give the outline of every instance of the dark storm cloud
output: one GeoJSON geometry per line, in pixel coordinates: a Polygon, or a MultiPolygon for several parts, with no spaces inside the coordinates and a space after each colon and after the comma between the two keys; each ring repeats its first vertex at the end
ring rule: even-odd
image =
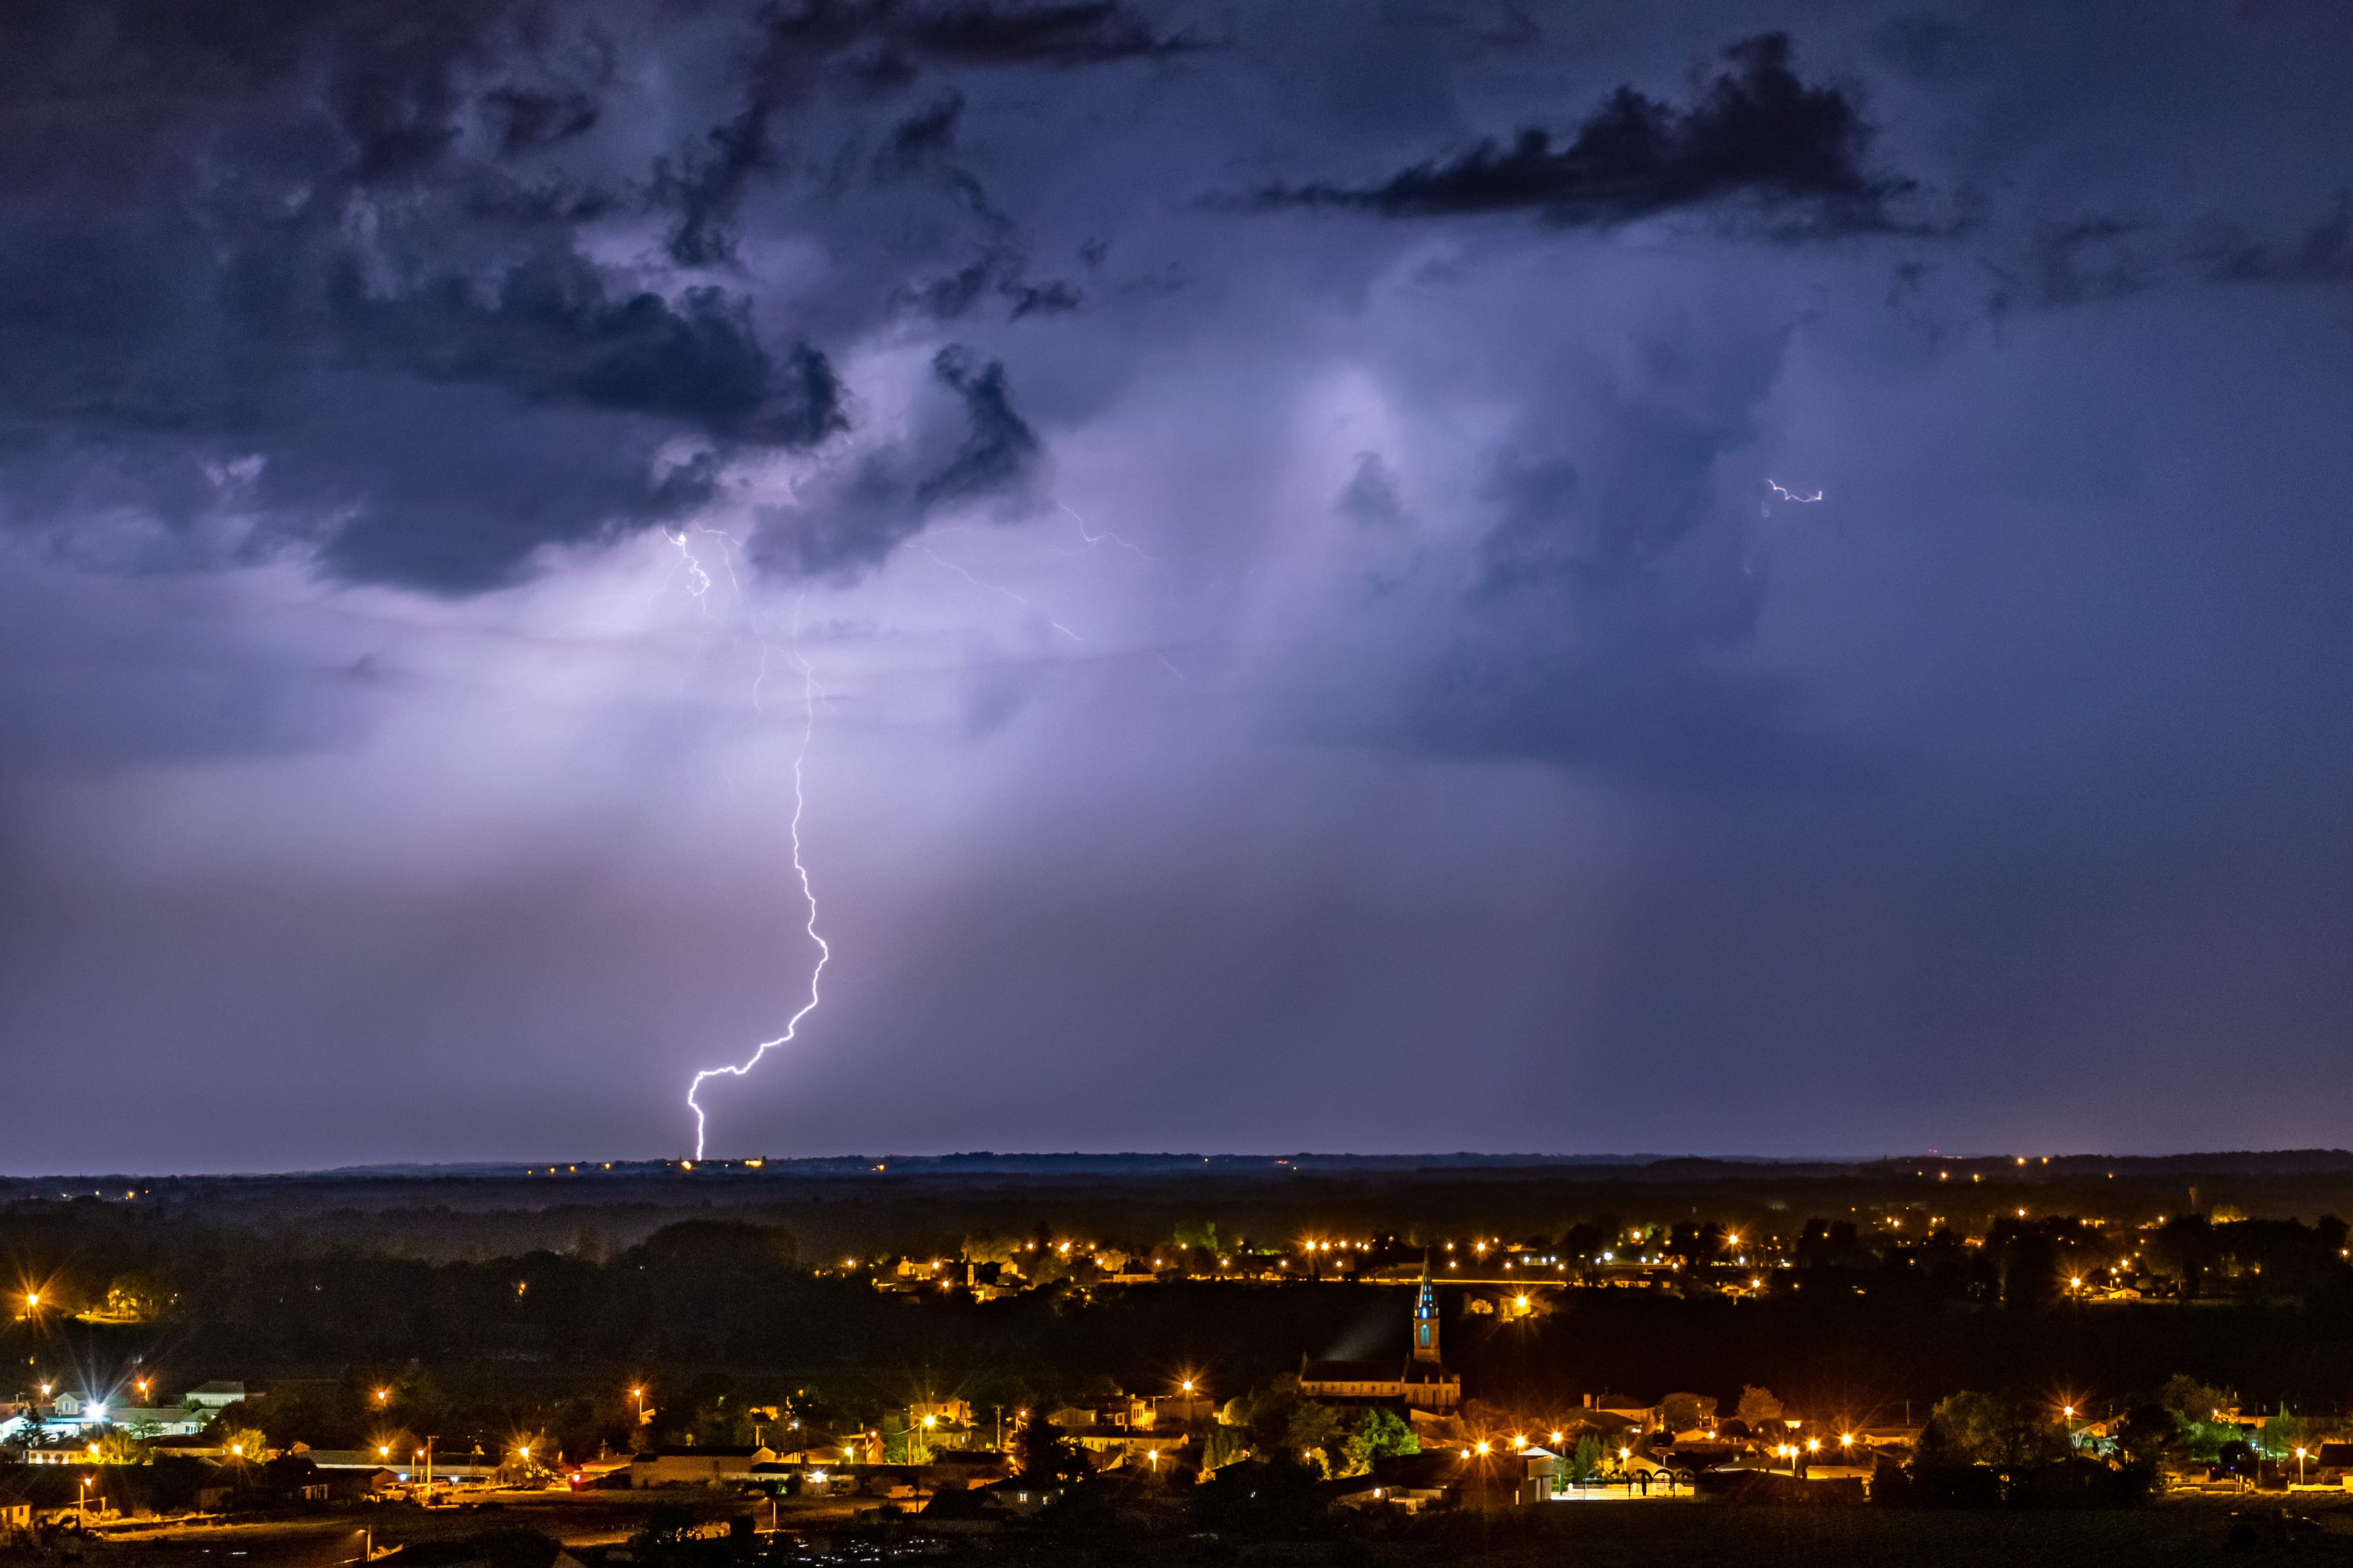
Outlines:
{"type": "Polygon", "coordinates": [[[491,291],[462,277],[443,278],[393,300],[372,301],[356,276],[343,278],[332,297],[355,342],[373,345],[375,353],[430,382],[480,382],[504,387],[528,401],[655,415],[716,436],[786,446],[809,446],[846,427],[841,389],[823,354],[797,344],[778,365],[754,333],[749,305],[709,286],[687,289],[674,305],[649,292],[612,300],[599,273],[575,256],[510,268],[491,291]]]}
{"type": "Polygon", "coordinates": [[[2265,241],[2237,226],[2224,225],[2204,237],[2198,249],[2210,280],[2226,283],[2342,283],[2353,281],[2353,193],[2340,196],[2331,216],[2309,225],[2301,234],[2285,242],[2265,241]]]}
{"type": "Polygon", "coordinates": [[[927,9],[911,9],[897,19],[896,34],[912,48],[945,62],[972,65],[1041,64],[1072,66],[1166,58],[1193,51],[1204,47],[1189,35],[1161,32],[1114,0],[1085,0],[1082,3],[1022,6],[954,5],[927,9]]]}
{"type": "Polygon", "coordinates": [[[610,40],[535,5],[231,7],[205,16],[128,1],[106,7],[15,7],[0,26],[11,61],[13,129],[0,165],[0,436],[13,457],[0,489],[16,523],[73,534],[91,505],[147,518],[166,531],[140,548],[145,563],[202,559],[206,528],[232,519],[245,553],[296,542],[346,575],[465,592],[513,580],[540,549],[673,519],[711,498],[717,449],[813,447],[845,427],[843,391],[823,353],[757,321],[749,298],[704,284],[661,292],[620,279],[583,254],[577,226],[627,200],[627,171],[508,166],[588,135],[614,69],[610,40]],[[94,100],[137,106],[95,117],[80,107],[94,100]]]}
{"type": "Polygon", "coordinates": [[[873,163],[877,179],[902,179],[941,160],[954,148],[957,125],[966,103],[963,94],[951,90],[912,116],[894,125],[873,163]]]}
{"type": "MultiPolygon", "coordinates": [[[[856,96],[888,96],[914,83],[922,64],[988,69],[1034,66],[1073,68],[1164,58],[1202,47],[1187,36],[1162,34],[1115,0],[1045,5],[910,5],[899,0],[806,0],[763,13],[763,38],[738,110],[659,171],[658,184],[677,211],[667,248],[681,265],[699,267],[732,262],[735,257],[737,210],[752,180],[777,166],[776,129],[780,118],[833,89],[856,96]]],[[[923,113],[896,126],[876,166],[878,173],[905,174],[939,157],[951,146],[962,97],[951,91],[923,113]]]]}
{"type": "Polygon", "coordinates": [[[905,51],[942,64],[997,68],[1039,65],[1067,67],[1165,58],[1204,47],[1190,33],[1163,31],[1120,0],[1084,0],[1058,4],[912,4],[900,0],[801,0],[768,10],[765,21],[771,37],[800,52],[836,56],[882,48],[905,51]]]}
{"type": "Polygon", "coordinates": [[[959,431],[930,416],[904,441],[867,452],[788,507],[762,508],[752,557],[765,566],[796,575],[841,578],[878,563],[943,509],[987,501],[1018,492],[1042,462],[1043,450],[1036,433],[1013,406],[1005,365],[997,360],[983,363],[963,345],[950,344],[934,354],[930,369],[935,385],[951,395],[961,416],[959,431]]]}
{"type": "Polygon", "coordinates": [[[1001,361],[976,367],[972,353],[957,344],[942,349],[933,361],[934,374],[965,403],[970,431],[945,465],[918,484],[916,495],[926,506],[999,491],[1012,486],[1033,468],[1040,447],[1033,430],[1012,407],[1001,361]]]}
{"type": "MultiPolygon", "coordinates": [[[[29,5],[0,18],[12,120],[0,167],[0,505],[16,526],[55,531],[77,560],[153,569],[305,550],[341,576],[464,593],[516,581],[547,546],[591,542],[681,519],[715,498],[728,462],[748,452],[815,448],[848,429],[850,402],[828,356],[755,300],[738,252],[747,199],[807,177],[820,106],[905,85],[870,69],[876,49],[947,67],[1066,68],[1164,58],[1193,47],[1121,5],[807,5],[711,26],[701,48],[721,69],[681,78],[667,111],[694,129],[669,147],[642,141],[643,107],[616,118],[608,100],[642,88],[619,68],[642,17],[557,5],[281,6],[255,1],[206,13],[120,0],[99,7],[29,5]],[[658,220],[671,272],[616,261],[597,226],[658,220]]],[[[871,163],[903,225],[928,204],[897,276],[865,268],[816,304],[836,331],[908,312],[952,321],[990,302],[1008,320],[1071,314],[1082,301],[1072,283],[1029,275],[1017,227],[953,160],[965,95],[949,87],[892,121],[871,163]]],[[[900,484],[915,512],[1004,485],[1040,445],[1005,401],[1002,371],[950,361],[942,382],[972,408],[976,444],[900,484]]],[[[830,568],[871,556],[847,547],[817,552],[830,568]]],[[[854,119],[816,133],[855,147],[854,119]]]]}
{"type": "Polygon", "coordinates": [[[1333,505],[1338,513],[1361,524],[1388,527],[1402,525],[1407,520],[1395,477],[1378,452],[1366,452],[1359,455],[1356,468],[1333,505]]]}
{"type": "Polygon", "coordinates": [[[1695,103],[1681,110],[1624,86],[1578,125],[1567,145],[1556,149],[1550,131],[1522,129],[1507,147],[1490,138],[1460,156],[1419,163],[1369,187],[1323,183],[1266,189],[1257,199],[1261,206],[1333,206],[1359,209],[1392,217],[1432,217],[1525,211],[1561,226],[1613,224],[1734,196],[1748,196],[1770,205],[1806,205],[1819,231],[1844,232],[1887,228],[1889,199],[1912,187],[1907,180],[1868,172],[1864,162],[1871,132],[1853,101],[1841,89],[1806,86],[1792,70],[1789,40],[1778,33],[1755,37],[1725,51],[1734,68],[1718,75],[1695,103]]]}
{"type": "Polygon", "coordinates": [[[2067,309],[2124,300],[2153,290],[2213,285],[2297,288],[2353,283],[2353,196],[2340,197],[2329,215],[2300,226],[2276,223],[2268,234],[2243,221],[2173,222],[2098,214],[2041,222],[2021,246],[1981,258],[1993,281],[1987,294],[1988,308],[1997,316],[2022,309],[2067,309]]]}

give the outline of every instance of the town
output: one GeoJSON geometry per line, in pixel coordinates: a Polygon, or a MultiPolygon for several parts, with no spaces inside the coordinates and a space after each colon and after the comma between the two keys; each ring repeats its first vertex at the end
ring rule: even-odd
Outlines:
{"type": "Polygon", "coordinates": [[[2353,1301],[2346,1225],[2244,1207],[2334,1197],[2353,1159],[2212,1157],[2195,1174],[2005,1160],[1803,1173],[1804,1191],[1854,1199],[1829,1214],[1787,1205],[1790,1171],[1710,1172],[1719,1205],[1696,1214],[1687,1172],[1443,1172],[1442,1192],[1511,1216],[1514,1227],[1442,1231],[1425,1222],[1430,1172],[1359,1173],[1348,1205],[1309,1189],[1291,1160],[1238,1177],[1139,1176],[1155,1203],[1248,1215],[1124,1229],[1120,1182],[1066,1175],[1042,1181],[900,1173],[872,1237],[914,1235],[950,1212],[987,1220],[948,1246],[811,1255],[774,1213],[818,1221],[869,1173],[798,1174],[802,1188],[705,1209],[725,1170],[639,1172],[605,1205],[519,1206],[515,1192],[574,1172],[547,1166],[434,1184],[428,1206],[364,1212],[448,1226],[454,1257],[352,1243],[353,1184],[127,1184],[17,1194],[0,1213],[16,1279],[4,1334],[19,1383],[0,1404],[0,1530],[20,1544],[182,1540],[191,1531],[378,1525],[528,1504],[551,1539],[633,1552],[644,1506],[691,1503],[696,1525],[788,1541],[859,1530],[973,1544],[1123,1510],[1227,1538],[1389,1529],[1583,1501],[2134,1510],[2162,1500],[2275,1498],[2285,1508],[2353,1495],[2343,1350],[2316,1327],[2353,1301]],[[548,1231],[587,1212],[608,1227],[495,1256],[472,1238],[485,1223],[548,1231]],[[1386,1203],[1409,1213],[1379,1231],[1311,1212],[1386,1203]],[[1544,1232],[1525,1227],[1528,1180],[1573,1216],[1544,1232]],[[637,1202],[657,1179],[694,1218],[637,1202]],[[2085,1190],[2113,1197],[2108,1214],[2081,1212],[2085,1190]]]}

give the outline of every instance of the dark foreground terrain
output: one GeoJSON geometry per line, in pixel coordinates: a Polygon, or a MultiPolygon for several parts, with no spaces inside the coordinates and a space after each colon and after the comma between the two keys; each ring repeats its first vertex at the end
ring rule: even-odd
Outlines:
{"type": "MultiPolygon", "coordinates": [[[[702,1508],[712,1538],[654,1549],[623,1545],[649,1505],[631,1499],[512,1500],[495,1514],[389,1506],[304,1520],[128,1534],[84,1547],[85,1568],[324,1568],[356,1559],[362,1522],[373,1529],[376,1549],[403,1548],[385,1562],[427,1567],[486,1561],[495,1568],[541,1568],[522,1531],[543,1534],[593,1565],[617,1546],[641,1568],[761,1568],[761,1564],[912,1562],[1050,1568],[1071,1564],[1264,1563],[1353,1568],[1475,1563],[1503,1568],[1571,1561],[1668,1568],[1722,1568],[1725,1563],[1799,1563],[1830,1568],[2052,1563],[2079,1568],[2164,1568],[2176,1563],[2353,1563],[2353,1501],[2298,1500],[2289,1519],[2255,1500],[2179,1496],[2138,1510],[2088,1512],[1756,1507],[1703,1502],[1562,1504],[1496,1513],[1461,1512],[1348,1529],[1325,1540],[1235,1542],[1212,1539],[1165,1521],[1128,1521],[1078,1532],[1047,1527],[975,1539],[926,1537],[915,1524],[860,1522],[848,1507],[786,1506],[773,1535],[764,1509],[754,1542],[719,1539],[733,1499],[702,1508]]],[[[31,1563],[39,1554],[18,1551],[0,1561],[31,1563]]]]}

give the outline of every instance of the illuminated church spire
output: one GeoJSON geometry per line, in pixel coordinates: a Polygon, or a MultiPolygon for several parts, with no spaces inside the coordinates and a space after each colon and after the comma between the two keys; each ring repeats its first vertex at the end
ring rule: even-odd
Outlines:
{"type": "Polygon", "coordinates": [[[1413,1313],[1413,1360],[1436,1363],[1440,1361],[1440,1321],[1435,1287],[1430,1276],[1429,1257],[1426,1252],[1423,1271],[1416,1291],[1413,1313]]]}

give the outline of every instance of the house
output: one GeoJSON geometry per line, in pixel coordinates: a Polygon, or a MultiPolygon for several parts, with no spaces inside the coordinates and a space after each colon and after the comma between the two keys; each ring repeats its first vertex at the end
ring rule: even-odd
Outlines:
{"type": "Polygon", "coordinates": [[[109,1474],[110,1467],[90,1467],[76,1469],[46,1467],[19,1473],[10,1478],[11,1489],[29,1505],[31,1527],[90,1520],[93,1521],[118,1517],[112,1494],[121,1479],[109,1474]]]}
{"type": "Polygon", "coordinates": [[[1615,1418],[1628,1428],[1639,1431],[1663,1425],[1662,1417],[1655,1403],[1630,1394],[1614,1393],[1584,1395],[1583,1407],[1587,1413],[1615,1418]]]}
{"type": "Polygon", "coordinates": [[[33,1527],[33,1502],[25,1493],[0,1484],[0,1541],[29,1533],[33,1527]]]}
{"type": "Polygon", "coordinates": [[[257,1468],[248,1467],[255,1489],[281,1501],[325,1502],[331,1500],[331,1482],[307,1453],[288,1452],[268,1461],[257,1468]]]}
{"type": "Polygon", "coordinates": [[[124,1406],[112,1409],[108,1417],[110,1424],[135,1437],[145,1438],[194,1436],[200,1432],[209,1418],[209,1412],[191,1409],[184,1405],[169,1406],[124,1406]]]}
{"type": "Polygon", "coordinates": [[[1410,1354],[1403,1359],[1303,1361],[1300,1381],[1302,1395],[1314,1400],[1389,1404],[1441,1413],[1451,1413],[1461,1402],[1461,1376],[1445,1368],[1440,1359],[1440,1314],[1435,1289],[1426,1258],[1415,1293],[1410,1323],[1410,1354]]]}
{"type": "Polygon", "coordinates": [[[775,1463],[776,1452],[765,1447],[697,1447],[657,1450],[638,1456],[629,1468],[629,1486],[633,1489],[678,1485],[717,1486],[752,1481],[755,1466],[775,1463]]]}
{"type": "Polygon", "coordinates": [[[1441,1502],[1461,1481],[1467,1465],[1457,1454],[1432,1449],[1413,1455],[1397,1456],[1377,1461],[1368,1474],[1326,1484],[1335,1504],[1355,1508],[1385,1507],[1410,1513],[1441,1502]]]}
{"type": "Polygon", "coordinates": [[[1025,1517],[1036,1514],[1061,1495],[1062,1489],[1059,1485],[1033,1482],[1017,1477],[972,1489],[986,1494],[982,1507],[985,1510],[1025,1517]]]}
{"type": "Polygon", "coordinates": [[[247,1402],[250,1396],[245,1384],[233,1381],[213,1381],[197,1385],[184,1395],[183,1404],[188,1410],[203,1412],[207,1419],[231,1405],[247,1402]]]}

